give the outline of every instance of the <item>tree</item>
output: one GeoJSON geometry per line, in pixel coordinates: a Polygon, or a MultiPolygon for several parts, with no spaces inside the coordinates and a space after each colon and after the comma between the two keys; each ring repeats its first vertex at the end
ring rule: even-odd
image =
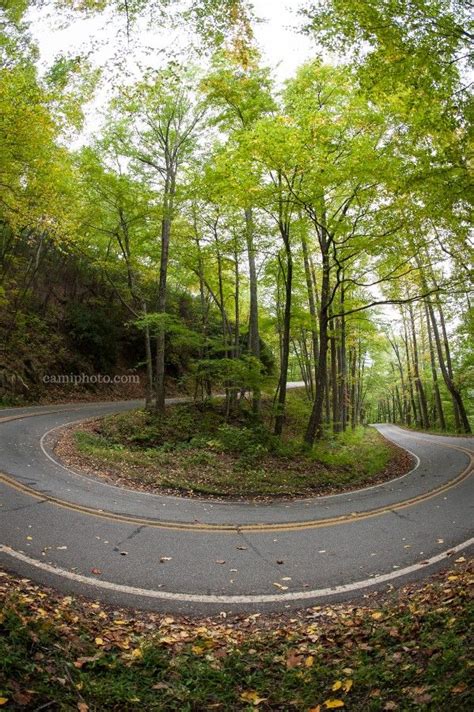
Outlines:
{"type": "MultiPolygon", "coordinates": [[[[204,109],[193,101],[190,82],[191,77],[172,65],[165,70],[150,74],[141,82],[130,89],[123,88],[120,98],[114,102],[115,110],[124,114],[125,119],[116,123],[116,141],[121,145],[123,154],[133,160],[136,169],[151,185],[158,183],[161,196],[160,265],[158,285],[157,313],[166,314],[167,283],[171,229],[175,214],[175,203],[179,171],[191,154],[198,126],[203,117],[204,109]]],[[[163,412],[165,407],[165,328],[163,320],[163,327],[158,330],[156,338],[155,377],[155,407],[158,412],[163,412]]]]}

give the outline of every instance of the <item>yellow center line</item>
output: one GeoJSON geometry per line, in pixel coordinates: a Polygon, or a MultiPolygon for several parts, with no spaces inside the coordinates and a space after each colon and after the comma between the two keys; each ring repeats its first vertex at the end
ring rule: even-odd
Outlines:
{"type": "MultiPolygon", "coordinates": [[[[455,487],[469,477],[472,472],[474,463],[474,454],[468,450],[459,446],[442,443],[433,444],[462,452],[468,456],[469,464],[456,478],[427,492],[391,505],[387,505],[362,512],[357,512],[323,519],[282,523],[270,523],[216,524],[197,522],[188,523],[184,522],[162,521],[146,518],[120,514],[69,502],[48,494],[43,494],[26,485],[20,483],[5,473],[0,472],[0,482],[14,489],[34,498],[68,510],[112,521],[161,529],[185,531],[227,533],[278,531],[278,532],[313,529],[350,523],[363,520],[410,507],[433,498],[455,487]]],[[[433,441],[409,435],[411,439],[426,443],[433,441]]],[[[23,416],[13,416],[10,420],[33,415],[41,415],[36,413],[23,416]]],[[[62,411],[51,411],[43,414],[48,414],[62,411]]]]}

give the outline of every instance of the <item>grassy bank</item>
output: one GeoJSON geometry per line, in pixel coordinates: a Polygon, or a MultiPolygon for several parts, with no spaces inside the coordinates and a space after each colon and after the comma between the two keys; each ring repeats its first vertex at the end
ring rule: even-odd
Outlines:
{"type": "Polygon", "coordinates": [[[98,604],[63,596],[5,574],[0,577],[2,612],[0,620],[0,698],[6,709],[31,710],[128,711],[137,710],[190,711],[219,710],[226,712],[251,709],[308,712],[335,708],[364,712],[387,710],[471,710],[474,702],[469,691],[469,624],[473,619],[468,587],[472,580],[472,569],[461,556],[454,568],[418,590],[411,586],[383,601],[374,596],[362,605],[342,605],[324,609],[317,607],[286,616],[191,620],[161,615],[110,609],[98,604]]]}
{"type": "Polygon", "coordinates": [[[388,443],[372,428],[359,428],[326,438],[309,451],[302,446],[301,441],[310,406],[302,393],[291,393],[288,399],[288,410],[284,439],[275,438],[271,433],[272,417],[271,403],[265,402],[261,420],[256,421],[249,408],[243,408],[229,419],[224,418],[222,400],[201,404],[180,404],[169,408],[164,418],[141,410],[109,416],[81,427],[61,441],[57,449],[59,455],[69,463],[97,472],[130,485],[156,491],[169,491],[211,496],[244,497],[301,496],[341,490],[396,476],[410,467],[409,457],[388,443]]]}

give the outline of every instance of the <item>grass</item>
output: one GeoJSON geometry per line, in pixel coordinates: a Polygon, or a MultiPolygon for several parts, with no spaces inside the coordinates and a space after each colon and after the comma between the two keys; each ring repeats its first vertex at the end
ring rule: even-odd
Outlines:
{"type": "Polygon", "coordinates": [[[376,479],[394,476],[409,465],[409,458],[395,449],[372,428],[362,428],[328,437],[309,451],[302,446],[301,439],[310,406],[303,394],[293,393],[289,395],[284,439],[277,438],[271,434],[271,403],[265,402],[261,421],[256,422],[250,410],[244,408],[227,422],[223,416],[221,400],[205,404],[181,404],[168,408],[165,418],[141,410],[108,416],[76,430],[69,448],[60,443],[57,453],[70,463],[103,473],[130,485],[158,491],[174,491],[218,497],[238,497],[303,496],[361,486],[376,479]]]}
{"type": "Polygon", "coordinates": [[[312,712],[335,708],[356,712],[453,710],[463,712],[474,708],[469,685],[469,625],[472,621],[472,604],[469,593],[473,567],[463,562],[420,590],[410,587],[380,603],[376,596],[370,603],[341,605],[326,609],[316,608],[281,616],[191,620],[155,614],[110,609],[99,604],[62,596],[6,574],[0,578],[0,595],[3,604],[0,619],[0,702],[7,710],[62,710],[131,712],[137,710],[200,712],[211,710],[238,712],[247,710],[312,712]]]}

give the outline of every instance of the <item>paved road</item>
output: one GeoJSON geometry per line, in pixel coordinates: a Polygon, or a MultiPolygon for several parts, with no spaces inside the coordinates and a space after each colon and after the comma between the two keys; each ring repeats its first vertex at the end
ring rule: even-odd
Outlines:
{"type": "Polygon", "coordinates": [[[409,432],[392,425],[377,425],[383,435],[412,452],[417,458],[415,469],[406,476],[381,485],[345,494],[269,504],[220,502],[153,495],[119,488],[74,472],[57,463],[51,450],[56,429],[67,423],[133,407],[136,403],[118,402],[7,409],[0,411],[0,564],[6,568],[65,591],[79,593],[116,604],[195,614],[281,609],[349,598],[425,575],[444,564],[450,556],[458,557],[472,546],[473,461],[474,438],[452,438],[409,432]]]}

